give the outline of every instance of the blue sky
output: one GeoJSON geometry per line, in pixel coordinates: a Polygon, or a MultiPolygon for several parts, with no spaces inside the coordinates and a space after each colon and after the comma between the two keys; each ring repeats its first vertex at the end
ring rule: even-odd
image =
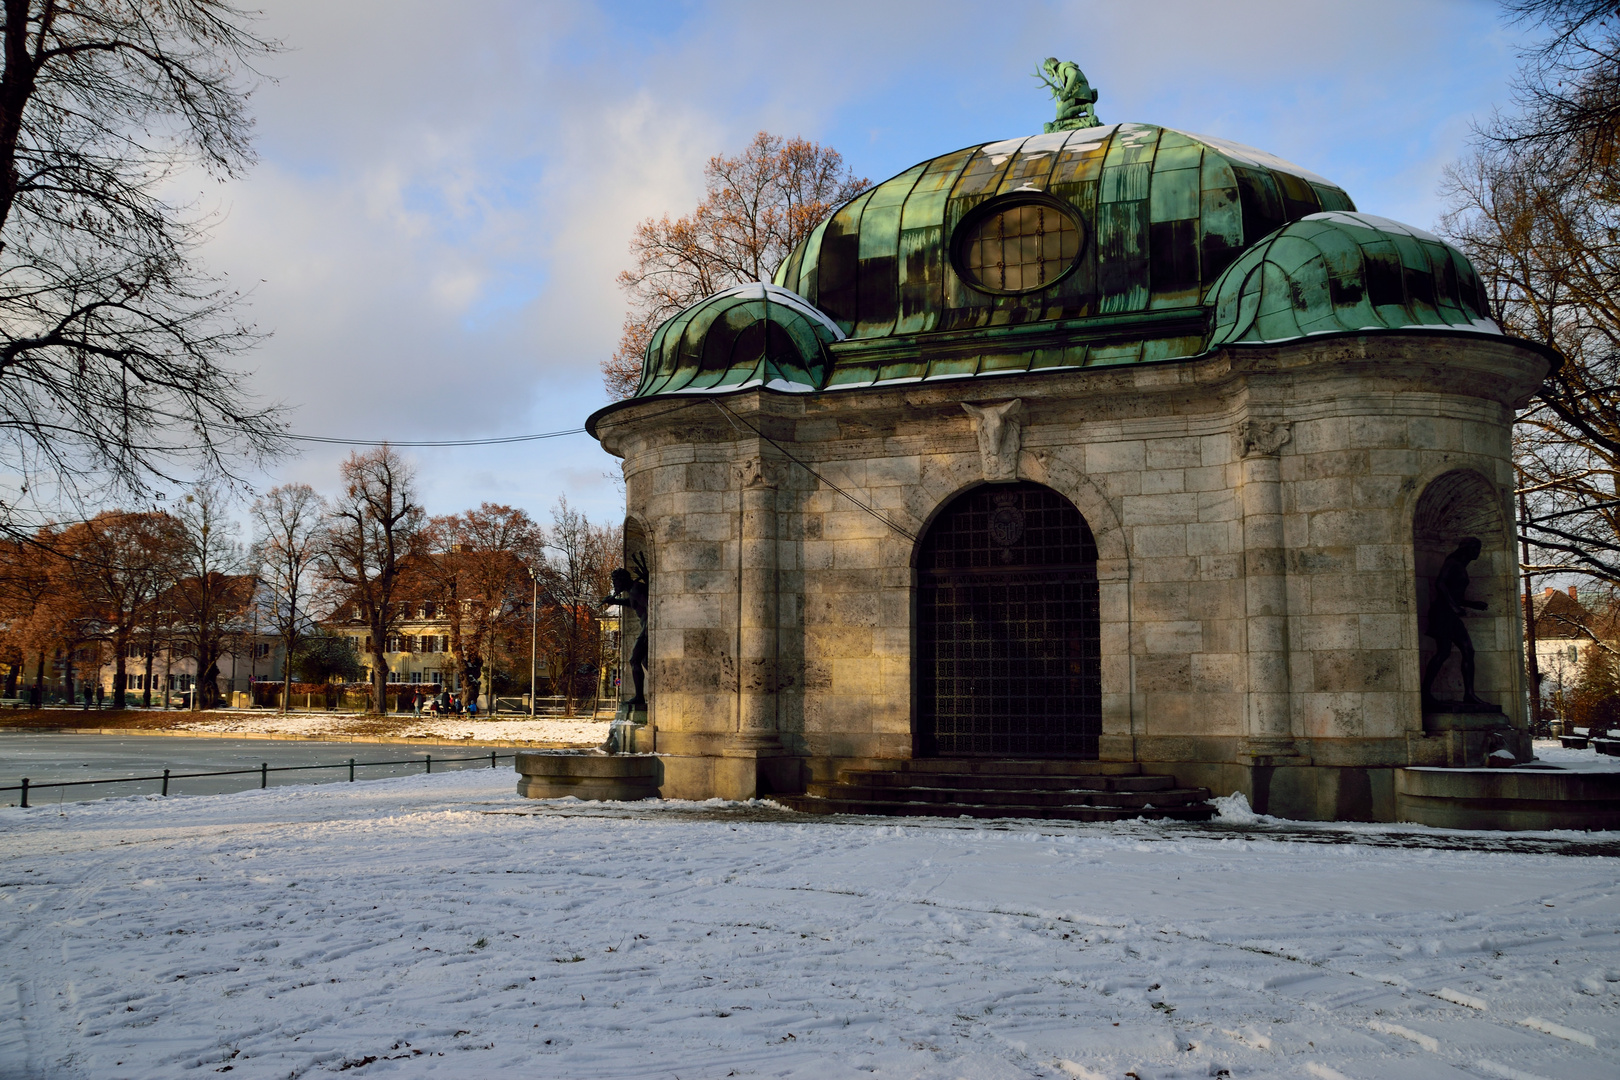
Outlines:
{"type": "MultiPolygon", "coordinates": [[[[760,129],[834,145],[857,172],[876,181],[958,146],[1038,132],[1052,105],[1030,74],[1046,55],[1077,60],[1102,95],[1096,110],[1105,121],[1145,121],[1253,144],[1337,181],[1364,210],[1427,227],[1439,216],[1441,170],[1465,151],[1470,127],[1509,102],[1518,35],[1485,0],[1022,2],[968,3],[955,0],[798,3],[590,0],[269,0],[262,29],[290,46],[263,66],[274,79],[255,94],[261,162],[244,178],[208,190],[222,217],[204,257],[252,295],[252,318],[275,335],[249,360],[255,392],[293,407],[295,430],[318,435],[406,440],[508,435],[573,427],[604,402],[597,365],[614,347],[624,306],[614,283],[638,219],[695,206],[708,156],[738,150],[760,129]]],[[[486,500],[522,505],[542,517],[560,494],[599,520],[620,514],[615,462],[584,435],[530,445],[413,452],[429,512],[453,512],[486,500]]],[[[342,451],[324,447],[283,463],[261,486],[295,478],[332,491],[342,451]]]]}

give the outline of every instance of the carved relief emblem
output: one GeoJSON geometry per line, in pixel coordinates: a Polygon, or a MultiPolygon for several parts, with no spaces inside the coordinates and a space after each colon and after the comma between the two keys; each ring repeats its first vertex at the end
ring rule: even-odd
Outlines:
{"type": "Polygon", "coordinates": [[[1236,429],[1241,457],[1266,456],[1276,455],[1291,439],[1291,424],[1246,420],[1236,429]]]}
{"type": "Polygon", "coordinates": [[[1016,505],[1017,495],[1009,493],[992,496],[996,507],[990,514],[988,531],[991,541],[1003,548],[1000,557],[1002,562],[1011,562],[1013,558],[1011,548],[1023,538],[1026,526],[1026,516],[1023,510],[1016,505]]]}
{"type": "Polygon", "coordinates": [[[1020,398],[996,405],[980,406],[962,402],[963,409],[974,419],[984,478],[989,481],[1017,479],[1018,456],[1021,450],[1023,405],[1020,398]]]}

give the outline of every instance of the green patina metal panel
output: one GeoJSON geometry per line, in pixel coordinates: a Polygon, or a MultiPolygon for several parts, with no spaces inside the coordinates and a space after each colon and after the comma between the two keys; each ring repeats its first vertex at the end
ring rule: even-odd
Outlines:
{"type": "Polygon", "coordinates": [[[1140,358],[1141,362],[1150,362],[1185,358],[1195,356],[1203,351],[1205,339],[1203,335],[1186,336],[1151,339],[1143,342],[1140,358]]]}
{"type": "Polygon", "coordinates": [[[851,201],[833,215],[828,224],[822,241],[817,276],[817,306],[829,314],[846,335],[853,330],[858,311],[858,259],[860,224],[865,207],[871,196],[869,192],[851,201]]]}
{"type": "Polygon", "coordinates": [[[1348,195],[1340,189],[1312,181],[1311,186],[1317,197],[1323,211],[1354,211],[1355,207],[1348,195]]]}
{"type": "Polygon", "coordinates": [[[1088,367],[1138,363],[1142,359],[1143,342],[1136,341],[1094,346],[1089,349],[1087,363],[1088,367]]]}
{"type": "Polygon", "coordinates": [[[1198,218],[1200,209],[1201,174],[1196,159],[1192,166],[1167,171],[1156,165],[1151,177],[1150,190],[1150,222],[1159,222],[1198,218]]]}
{"type": "Polygon", "coordinates": [[[817,304],[819,299],[819,261],[825,233],[833,218],[829,217],[818,225],[801,246],[804,256],[799,268],[796,280],[790,278],[785,287],[797,292],[813,304],[817,304]]]}
{"type": "Polygon", "coordinates": [[[1122,165],[1107,165],[1102,169],[1099,202],[1106,203],[1149,199],[1151,188],[1151,163],[1142,162],[1122,165]]]}
{"type": "MultiPolygon", "coordinates": [[[[993,195],[1026,139],[988,144],[979,148],[962,172],[950,195],[943,224],[942,244],[948,249],[952,232],[966,214],[993,195]]],[[[960,279],[947,260],[944,267],[943,308],[937,327],[942,330],[955,330],[990,324],[996,307],[994,298],[973,289],[960,279]]]]}
{"type": "Polygon", "coordinates": [[[1006,194],[1016,190],[1046,190],[1061,150],[1074,132],[1065,131],[1034,136],[1025,141],[998,186],[996,194],[1006,194]]]}
{"type": "Polygon", "coordinates": [[[1201,172],[1200,211],[1201,278],[1207,288],[1238,257],[1244,246],[1245,238],[1240,197],[1235,174],[1230,164],[1215,152],[1204,155],[1201,172]]]}
{"type": "Polygon", "coordinates": [[[977,148],[969,148],[933,160],[915,184],[903,207],[899,245],[899,313],[895,332],[908,334],[928,331],[936,328],[943,303],[946,253],[943,223],[951,190],[977,148]]]}
{"type": "Polygon", "coordinates": [[[882,337],[893,332],[899,308],[899,247],[900,225],[903,207],[926,168],[925,162],[880,185],[873,191],[862,217],[858,250],[858,288],[857,319],[852,337],[882,337]]]}
{"type": "Polygon", "coordinates": [[[1243,231],[1246,243],[1253,243],[1285,223],[1286,216],[1280,191],[1275,180],[1269,172],[1241,166],[1234,166],[1233,171],[1237,182],[1243,219],[1243,231]]]}
{"type": "Polygon", "coordinates": [[[1318,196],[1313,186],[1303,178],[1286,173],[1272,170],[1270,174],[1275,180],[1279,187],[1286,216],[1290,220],[1296,220],[1321,211],[1322,207],[1318,196]]]}
{"type": "Polygon", "coordinates": [[[1134,311],[1146,307],[1149,297],[1149,278],[1147,200],[1127,202],[1100,202],[1097,212],[1097,240],[1099,312],[1104,314],[1134,311]]]}
{"type": "Polygon", "coordinates": [[[938,224],[919,228],[902,229],[899,239],[899,312],[896,333],[918,333],[933,329],[938,321],[943,296],[944,258],[942,243],[942,227],[938,224]]]}

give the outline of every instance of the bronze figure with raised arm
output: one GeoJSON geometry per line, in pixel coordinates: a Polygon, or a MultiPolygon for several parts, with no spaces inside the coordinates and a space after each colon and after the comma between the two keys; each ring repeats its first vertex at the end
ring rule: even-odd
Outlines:
{"type": "Polygon", "coordinates": [[[1422,703],[1425,710],[1432,711],[1458,705],[1470,707],[1467,711],[1494,708],[1491,704],[1478,697],[1475,690],[1475,650],[1463,620],[1468,611],[1484,611],[1487,603],[1465,599],[1470,578],[1465,567],[1480,556],[1482,546],[1479,538],[1467,537],[1445,559],[1433,582],[1428,617],[1427,635],[1435,640],[1437,647],[1425,670],[1422,686],[1422,703]],[[1454,647],[1460,653],[1464,696],[1461,702],[1439,702],[1433,697],[1432,686],[1454,647]]]}
{"type": "Polygon", "coordinates": [[[635,694],[629,705],[634,709],[645,707],[644,689],[648,650],[647,615],[649,591],[649,574],[645,556],[637,552],[631,559],[634,572],[621,567],[612,572],[613,593],[601,601],[603,607],[616,606],[627,607],[634,611],[640,623],[640,630],[629,659],[635,694]]]}

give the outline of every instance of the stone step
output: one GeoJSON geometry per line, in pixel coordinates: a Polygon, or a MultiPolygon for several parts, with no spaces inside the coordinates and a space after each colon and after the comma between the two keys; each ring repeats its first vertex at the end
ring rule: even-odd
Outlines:
{"type": "Polygon", "coordinates": [[[1089,774],[1063,775],[999,775],[995,774],[935,771],[916,773],[897,770],[852,769],[840,771],[839,782],[875,786],[904,787],[920,784],[927,786],[990,790],[994,789],[1118,791],[1156,791],[1176,787],[1173,776],[1132,775],[1116,776],[1089,774]]]}
{"type": "Polygon", "coordinates": [[[854,783],[811,783],[806,793],[820,798],[891,804],[901,803],[956,804],[1048,807],[1071,806],[1109,807],[1123,809],[1176,806],[1202,802],[1209,797],[1207,790],[1168,788],[1152,791],[1125,792],[1102,790],[1033,790],[1026,788],[968,789],[920,785],[900,786],[854,783]]]}
{"type": "Polygon", "coordinates": [[[1144,818],[1201,821],[1213,817],[1214,809],[1203,802],[1179,806],[1130,808],[1083,806],[995,805],[970,803],[876,802],[857,799],[824,798],[808,795],[778,796],[776,801],[794,810],[815,814],[844,814],[878,816],[967,817],[979,819],[1024,818],[1086,822],[1106,822],[1144,818]]]}
{"type": "Polygon", "coordinates": [[[917,758],[898,761],[884,770],[908,773],[956,773],[982,775],[1078,776],[1125,776],[1138,775],[1143,771],[1139,762],[1108,762],[1074,759],[986,759],[942,757],[938,758],[917,758]]]}

